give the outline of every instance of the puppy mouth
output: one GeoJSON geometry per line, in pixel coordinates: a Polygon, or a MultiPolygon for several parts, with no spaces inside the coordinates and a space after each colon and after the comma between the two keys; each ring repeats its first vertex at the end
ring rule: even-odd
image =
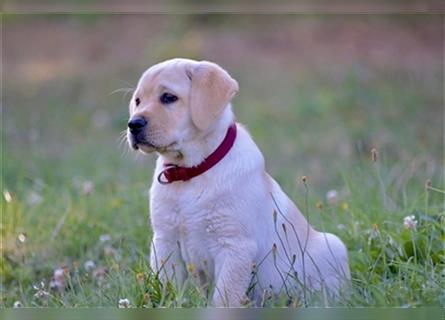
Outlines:
{"type": "Polygon", "coordinates": [[[172,146],[176,144],[176,142],[174,142],[164,146],[158,145],[144,139],[143,139],[132,137],[130,140],[131,147],[135,150],[143,149],[141,150],[144,151],[155,151],[162,153],[163,152],[169,151],[169,150],[172,146]]]}
{"type": "Polygon", "coordinates": [[[133,141],[132,140],[131,145],[134,150],[137,150],[141,147],[139,146],[143,146],[151,148],[156,149],[157,147],[151,143],[147,141],[142,140],[136,140],[138,141],[133,141]]]}

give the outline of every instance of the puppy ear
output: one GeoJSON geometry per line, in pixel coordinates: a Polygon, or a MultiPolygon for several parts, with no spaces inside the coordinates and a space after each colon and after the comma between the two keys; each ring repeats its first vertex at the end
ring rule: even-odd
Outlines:
{"type": "Polygon", "coordinates": [[[192,121],[198,129],[205,130],[216,120],[233,97],[238,91],[238,83],[223,69],[212,62],[202,61],[192,66],[187,70],[187,74],[191,81],[190,105],[192,121]]]}

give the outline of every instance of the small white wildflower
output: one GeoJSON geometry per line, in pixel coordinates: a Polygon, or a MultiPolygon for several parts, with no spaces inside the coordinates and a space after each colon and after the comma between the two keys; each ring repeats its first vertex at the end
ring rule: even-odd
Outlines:
{"type": "Polygon", "coordinates": [[[417,220],[416,220],[414,215],[409,215],[411,216],[406,216],[403,221],[403,224],[406,229],[412,230],[416,229],[417,225],[417,220]]]}
{"type": "Polygon", "coordinates": [[[338,192],[335,190],[329,190],[326,195],[326,199],[328,203],[328,204],[333,205],[337,203],[338,199],[338,192]]]}
{"type": "Polygon", "coordinates": [[[6,202],[8,203],[12,202],[12,197],[9,191],[5,189],[3,192],[3,196],[4,196],[6,202]]]}
{"type": "Polygon", "coordinates": [[[84,265],[84,269],[88,272],[89,272],[95,269],[96,267],[96,266],[95,262],[91,260],[86,260],[88,261],[85,261],[84,265]]]}
{"type": "Polygon", "coordinates": [[[82,193],[85,195],[89,195],[93,192],[94,188],[94,183],[92,181],[88,180],[86,181],[84,181],[82,185],[82,193]]]}
{"type": "Polygon", "coordinates": [[[119,299],[118,306],[118,308],[129,308],[130,306],[130,302],[129,300],[125,298],[126,299],[119,299]]]}
{"type": "Polygon", "coordinates": [[[23,308],[23,306],[22,302],[18,301],[15,301],[13,305],[13,308],[23,308]]]}
{"type": "Polygon", "coordinates": [[[54,270],[53,278],[54,277],[56,279],[63,279],[65,274],[65,273],[64,269],[60,268],[58,268],[54,270]]]}
{"type": "Polygon", "coordinates": [[[104,243],[105,242],[111,241],[111,236],[108,234],[101,234],[99,238],[100,242],[104,243]]]}
{"type": "Polygon", "coordinates": [[[35,291],[34,297],[41,299],[47,298],[49,295],[50,294],[46,291],[45,290],[45,283],[42,281],[39,286],[35,285],[33,287],[36,292],[35,291]]]}
{"type": "Polygon", "coordinates": [[[32,206],[39,204],[42,200],[42,197],[36,192],[32,191],[28,196],[27,199],[27,203],[32,206]]]}
{"type": "Polygon", "coordinates": [[[50,289],[54,289],[60,291],[58,292],[63,292],[65,289],[65,273],[64,269],[60,268],[58,268],[54,270],[53,277],[50,282],[49,285],[50,289]]]}
{"type": "Polygon", "coordinates": [[[22,243],[24,243],[27,239],[27,238],[26,234],[22,233],[21,232],[18,236],[18,240],[22,243]]]}

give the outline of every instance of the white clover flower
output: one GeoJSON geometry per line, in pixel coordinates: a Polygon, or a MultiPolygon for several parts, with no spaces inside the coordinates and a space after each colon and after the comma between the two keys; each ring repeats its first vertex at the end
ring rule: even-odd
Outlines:
{"type": "Polygon", "coordinates": [[[65,289],[65,273],[64,269],[60,268],[58,268],[54,270],[53,277],[50,282],[49,284],[49,288],[52,289],[57,290],[62,293],[65,289]]]}
{"type": "Polygon", "coordinates": [[[47,298],[49,295],[50,294],[46,291],[45,290],[45,283],[42,281],[39,286],[35,285],[33,287],[36,291],[34,295],[34,297],[41,299],[47,298]]]}
{"type": "Polygon", "coordinates": [[[54,270],[53,277],[57,280],[64,279],[65,275],[65,273],[64,269],[60,268],[58,268],[54,270]]]}
{"type": "Polygon", "coordinates": [[[20,233],[17,238],[18,238],[18,240],[22,243],[24,243],[27,239],[27,237],[25,233],[20,233]]]}
{"type": "Polygon", "coordinates": [[[84,181],[82,185],[82,193],[85,195],[89,195],[93,192],[94,188],[94,183],[92,181],[88,180],[86,181],[84,181]]]}
{"type": "Polygon", "coordinates": [[[22,302],[18,301],[15,301],[13,305],[13,308],[23,308],[23,306],[22,302]]]}
{"type": "Polygon", "coordinates": [[[130,307],[130,303],[129,299],[125,299],[127,298],[123,299],[119,299],[118,306],[118,308],[128,308],[130,307]]]}
{"type": "Polygon", "coordinates": [[[84,269],[88,272],[89,272],[95,269],[96,267],[96,266],[95,262],[91,260],[86,260],[88,261],[85,261],[84,265],[84,269]]]}
{"type": "Polygon", "coordinates": [[[53,277],[56,281],[60,281],[61,282],[65,280],[65,270],[62,269],[62,268],[58,268],[54,270],[53,277]]]}
{"type": "Polygon", "coordinates": [[[333,189],[334,190],[329,190],[326,195],[326,199],[328,204],[333,205],[338,202],[338,193],[337,191],[333,189]]]}
{"type": "Polygon", "coordinates": [[[416,229],[418,221],[416,220],[414,215],[409,215],[411,216],[406,216],[403,221],[403,224],[406,229],[412,230],[416,229]]]}

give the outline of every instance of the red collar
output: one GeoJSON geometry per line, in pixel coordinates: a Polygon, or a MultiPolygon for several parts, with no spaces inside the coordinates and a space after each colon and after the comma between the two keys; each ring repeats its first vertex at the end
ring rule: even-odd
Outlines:
{"type": "Polygon", "coordinates": [[[163,184],[167,184],[171,183],[175,181],[186,181],[191,179],[205,172],[210,169],[214,166],[221,160],[222,160],[232,147],[236,138],[237,131],[235,122],[228,128],[226,135],[224,139],[217,149],[206,158],[198,165],[193,167],[180,167],[173,164],[164,164],[165,169],[158,175],[158,179],[159,183],[163,184]],[[164,175],[165,180],[161,179],[164,175]]]}

